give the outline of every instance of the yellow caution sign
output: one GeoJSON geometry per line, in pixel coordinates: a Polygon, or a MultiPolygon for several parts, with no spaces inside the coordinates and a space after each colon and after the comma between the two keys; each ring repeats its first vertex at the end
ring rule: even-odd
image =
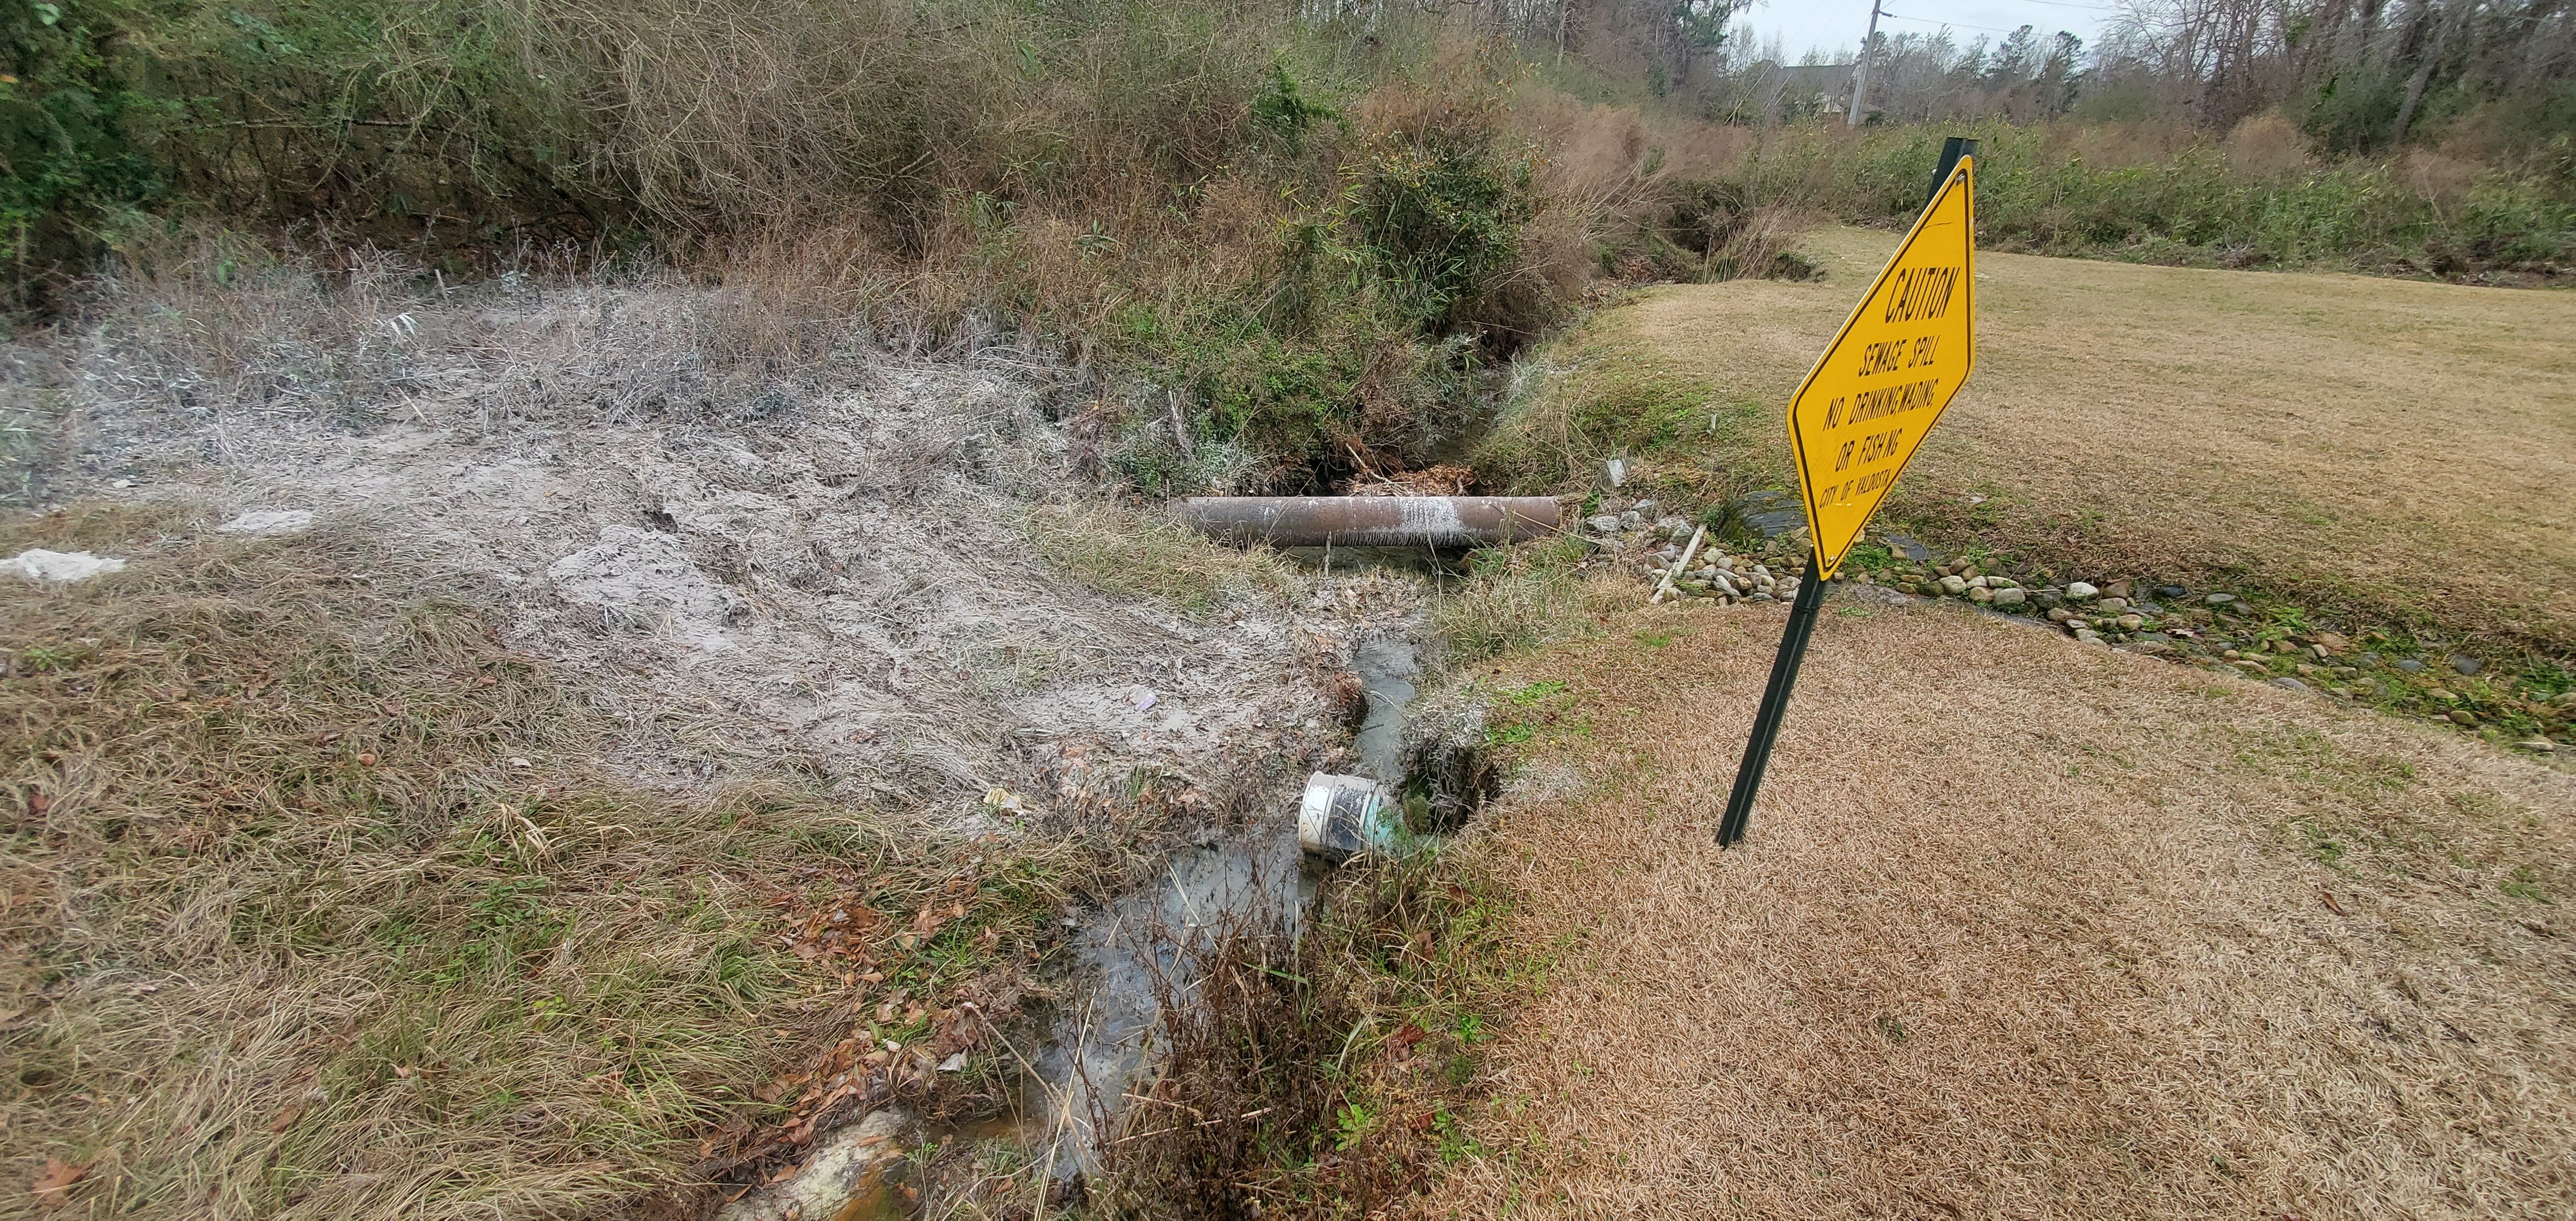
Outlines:
{"type": "Polygon", "coordinates": [[[1963,157],[1798,389],[1788,407],[1788,425],[1820,572],[1809,576],[1832,577],[1891,486],[1973,369],[1975,356],[1973,157],[1963,157]]]}

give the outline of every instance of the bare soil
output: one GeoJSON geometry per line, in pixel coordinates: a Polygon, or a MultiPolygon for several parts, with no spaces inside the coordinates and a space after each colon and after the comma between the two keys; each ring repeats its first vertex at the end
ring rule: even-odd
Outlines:
{"type": "MultiPolygon", "coordinates": [[[[1370,579],[1321,597],[1273,561],[1213,547],[1137,512],[1105,508],[1072,463],[1063,416],[1072,372],[1043,354],[988,337],[928,359],[851,341],[837,361],[794,377],[726,377],[726,301],[687,286],[574,284],[455,300],[389,302],[354,327],[391,373],[350,403],[314,403],[202,367],[228,363],[203,337],[157,332],[122,316],[62,346],[74,411],[54,498],[201,504],[215,522],[242,513],[307,510],[319,529],[354,524],[456,572],[461,588],[498,612],[513,643],[598,683],[590,698],[626,730],[617,764],[666,785],[697,785],[790,771],[948,824],[976,813],[993,786],[1053,798],[1067,750],[1104,778],[1145,768],[1224,788],[1255,772],[1226,759],[1233,751],[1303,755],[1328,736],[1313,679],[1348,657],[1345,628],[1384,622],[1411,593],[1370,579]]],[[[345,366],[369,358],[337,335],[310,363],[345,366]]],[[[314,371],[289,367],[261,380],[309,384],[314,371]]],[[[284,347],[266,334],[231,346],[284,347]]]]}
{"type": "Polygon", "coordinates": [[[925,352],[841,319],[788,360],[761,353],[762,308],[684,283],[505,282],[434,296],[401,279],[322,291],[295,269],[267,280],[107,287],[92,318],[14,349],[0,397],[45,424],[10,472],[44,501],[8,525],[16,544],[98,549],[130,567],[64,586],[12,582],[0,651],[13,744],[0,779],[8,954],[0,959],[0,1212],[371,1217],[581,1215],[653,1198],[687,1215],[711,1183],[792,1165],[818,1133],[884,1099],[999,1088],[1017,1069],[989,1032],[1027,998],[1077,999],[1088,980],[1060,970],[1068,915],[1175,842],[1248,819],[1281,826],[1306,770],[1342,759],[1340,677],[1356,641],[1418,612],[1422,582],[1366,571],[1319,578],[1206,542],[1102,495],[1082,474],[1071,417],[1102,387],[1044,351],[984,335],[925,352]]]}

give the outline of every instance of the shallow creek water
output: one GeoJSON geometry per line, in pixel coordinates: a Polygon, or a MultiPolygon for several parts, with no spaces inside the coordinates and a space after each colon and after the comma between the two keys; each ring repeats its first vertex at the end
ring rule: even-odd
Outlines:
{"type": "MultiPolygon", "coordinates": [[[[1227,920],[1275,913],[1294,930],[1317,894],[1324,870],[1300,851],[1296,833],[1297,790],[1281,793],[1275,815],[1208,835],[1170,855],[1159,884],[1134,891],[1089,920],[1075,935],[1074,964],[1086,984],[1080,998],[1064,1007],[1044,1047],[1016,1050],[1029,1070],[1017,1114],[966,1124],[913,1124],[903,1137],[910,1148],[1004,1139],[1058,1178],[1093,1169],[1103,1118],[1117,1113],[1130,1085],[1146,1065],[1162,995],[1189,996],[1184,959],[1197,934],[1210,933],[1227,920]]],[[[1407,709],[1417,693],[1420,646],[1409,636],[1379,634],[1354,646],[1353,666],[1367,698],[1366,714],[1353,740],[1354,772],[1392,785],[1402,781],[1401,740],[1407,709]]],[[[917,1206],[902,1190],[900,1162],[873,1168],[831,1221],[874,1221],[909,1216],[917,1206]]]]}

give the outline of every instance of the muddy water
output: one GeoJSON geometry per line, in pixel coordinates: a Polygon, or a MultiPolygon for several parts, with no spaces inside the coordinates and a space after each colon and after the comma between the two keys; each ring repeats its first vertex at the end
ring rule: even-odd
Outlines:
{"type": "Polygon", "coordinates": [[[1128,895],[1079,933],[1075,950],[1079,970],[1089,981],[1083,996],[1060,1015],[1050,1045],[1035,1058],[1050,1145],[1044,1155],[1059,1174],[1090,1168],[1102,1120],[1120,1110],[1124,1093],[1147,1061],[1162,994],[1186,1000],[1192,982],[1182,977],[1187,952],[1232,919],[1278,917],[1295,926],[1320,881],[1297,848],[1293,820],[1282,817],[1208,838],[1171,856],[1158,883],[1128,895]]]}
{"type": "MultiPolygon", "coordinates": [[[[1017,1114],[976,1124],[921,1127],[915,1147],[1006,1139],[1058,1178],[1094,1169],[1101,1123],[1118,1112],[1130,1086],[1149,1061],[1162,996],[1187,1000],[1192,982],[1182,977],[1190,949],[1230,920],[1278,918],[1294,931],[1319,889],[1322,868],[1298,850],[1295,825],[1296,790],[1279,793],[1274,816],[1206,835],[1172,854],[1156,884],[1137,889],[1088,921],[1075,936],[1075,970],[1086,982],[1082,997],[1060,1013],[1044,1047],[1015,1050],[1030,1071],[1017,1114]]],[[[1353,664],[1367,698],[1367,713],[1354,738],[1355,771],[1393,785],[1402,780],[1401,736],[1421,676],[1419,646],[1406,635],[1382,635],[1362,641],[1354,649],[1353,664]]],[[[911,1215],[917,1204],[904,1193],[906,1171],[899,1162],[869,1178],[832,1221],[873,1221],[911,1215]]]]}
{"type": "Polygon", "coordinates": [[[1367,698],[1367,713],[1355,736],[1353,749],[1362,775],[1393,786],[1402,781],[1401,739],[1407,708],[1417,693],[1419,673],[1418,650],[1413,640],[1395,635],[1367,639],[1354,648],[1354,667],[1367,698]]]}

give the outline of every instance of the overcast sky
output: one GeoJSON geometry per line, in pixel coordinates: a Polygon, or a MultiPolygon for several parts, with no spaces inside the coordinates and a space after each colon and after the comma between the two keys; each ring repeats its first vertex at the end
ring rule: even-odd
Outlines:
{"type": "MultiPolygon", "coordinates": [[[[1948,23],[1958,44],[1966,45],[1982,35],[1998,41],[2019,25],[2032,24],[2043,38],[2061,29],[2075,33],[2092,46],[2113,14],[2110,0],[1884,0],[1881,32],[1918,31],[1929,33],[1948,23]]],[[[1858,45],[1868,25],[1870,0],[1762,0],[1742,19],[1755,29],[1757,47],[1778,34],[1789,62],[1796,62],[1811,47],[1841,61],[1858,45]]]]}

